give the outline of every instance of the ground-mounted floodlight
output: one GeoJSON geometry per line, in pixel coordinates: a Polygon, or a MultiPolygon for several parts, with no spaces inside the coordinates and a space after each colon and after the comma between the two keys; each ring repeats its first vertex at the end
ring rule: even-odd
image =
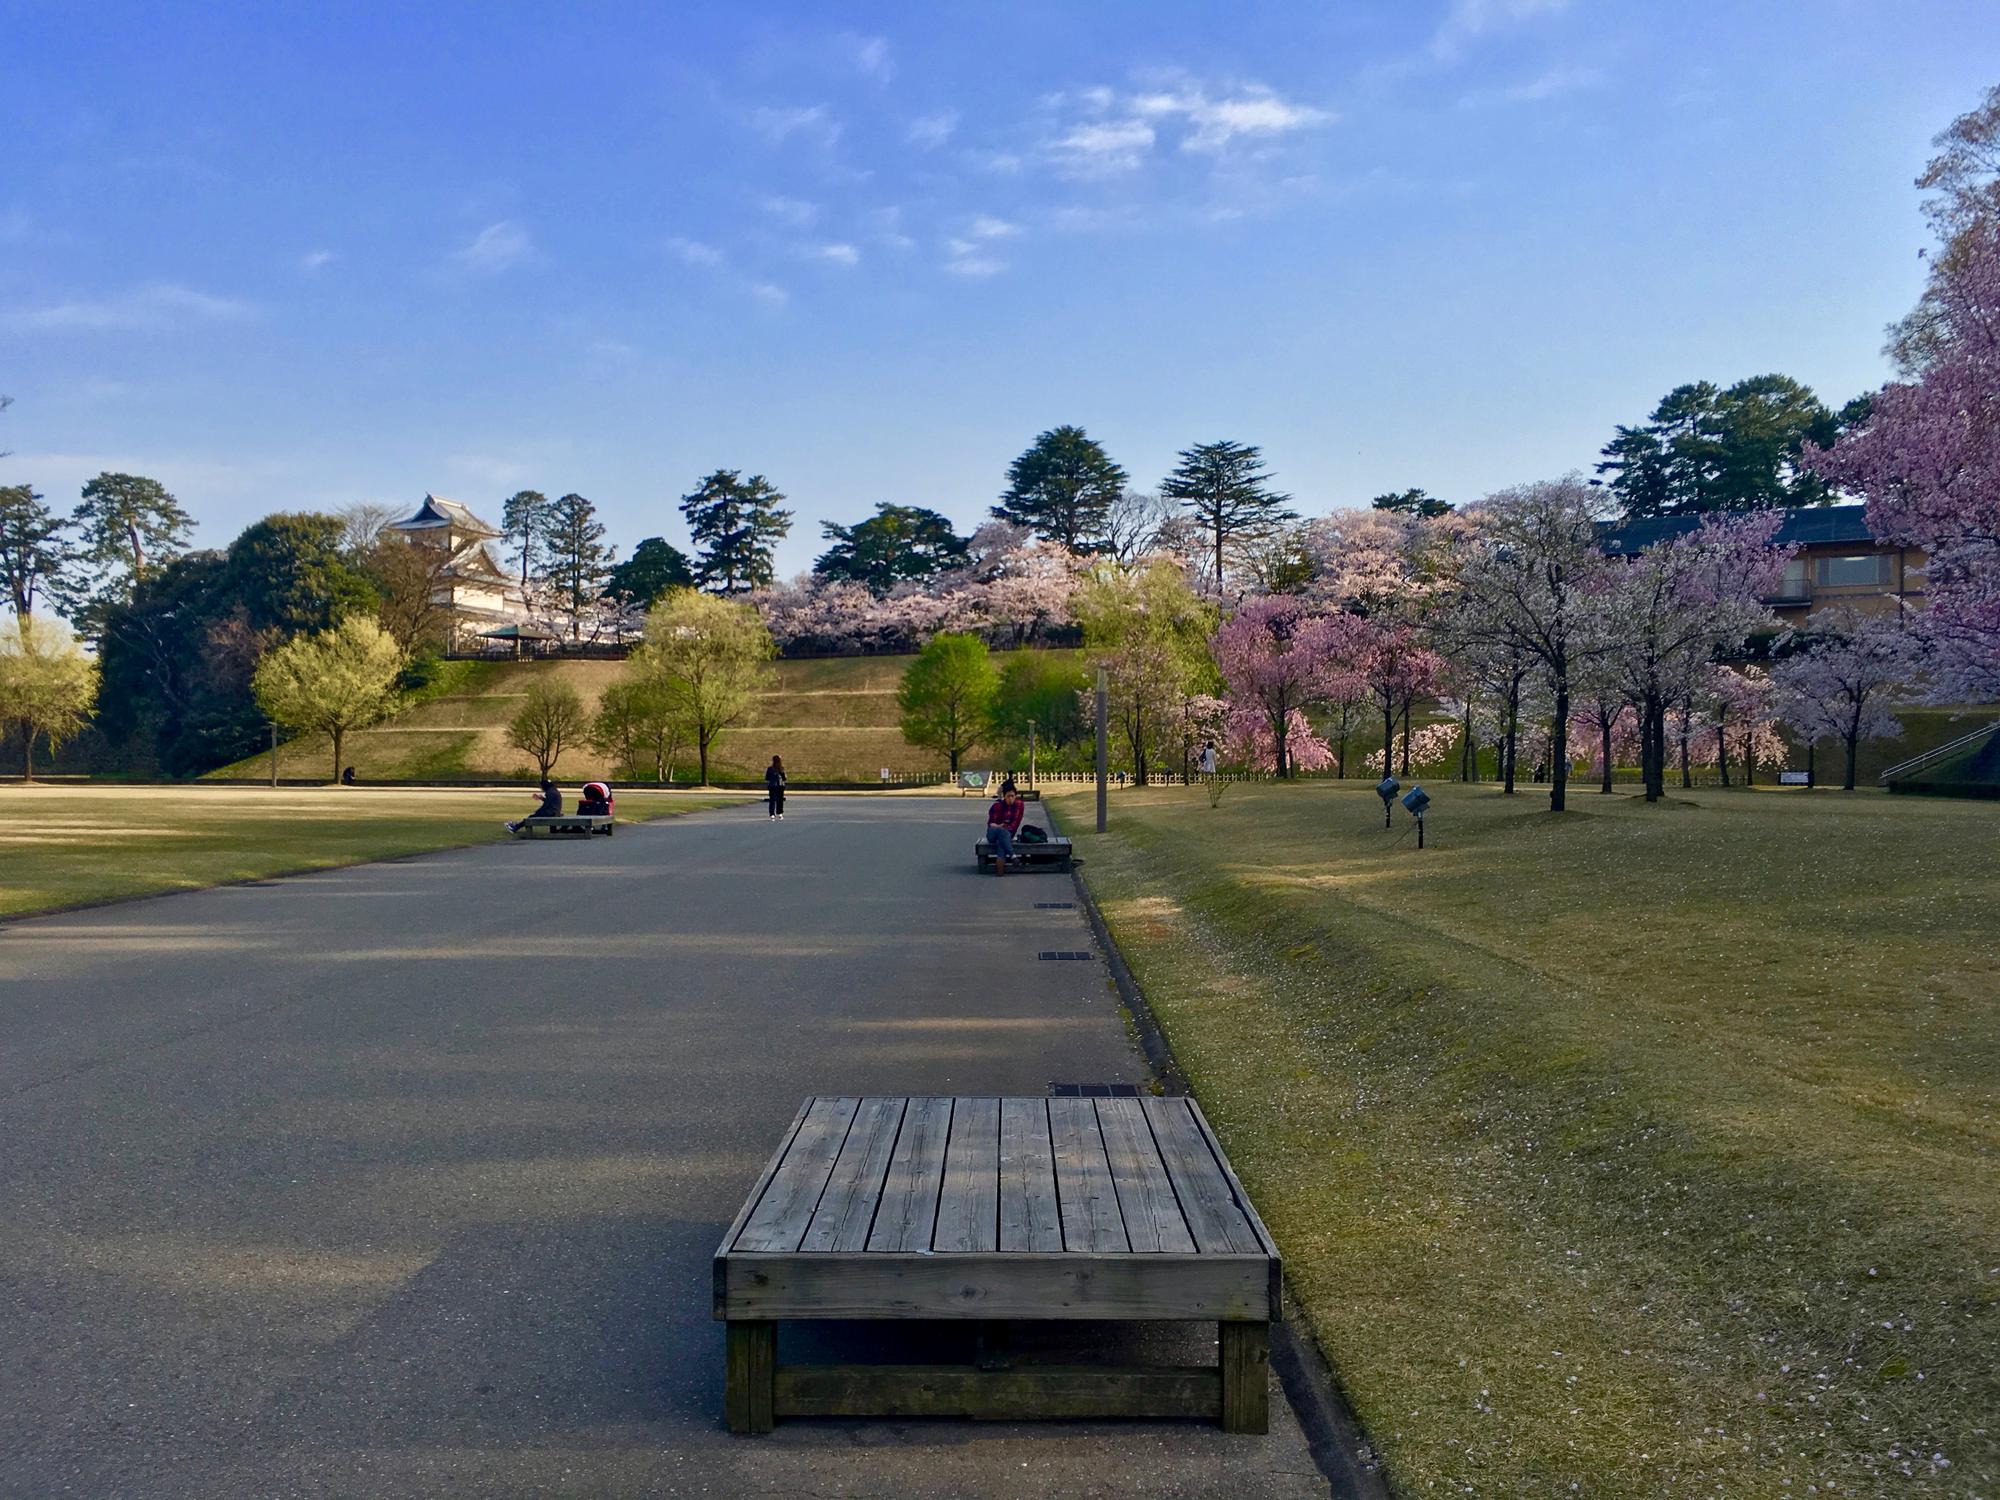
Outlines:
{"type": "Polygon", "coordinates": [[[1401,798],[1402,805],[1411,813],[1416,820],[1419,848],[1424,848],[1424,812],[1432,800],[1420,785],[1413,785],[1408,793],[1401,798]]]}
{"type": "Polygon", "coordinates": [[[1384,777],[1375,790],[1384,803],[1385,813],[1385,829],[1392,826],[1394,800],[1401,788],[1397,779],[1393,775],[1384,777]]]}

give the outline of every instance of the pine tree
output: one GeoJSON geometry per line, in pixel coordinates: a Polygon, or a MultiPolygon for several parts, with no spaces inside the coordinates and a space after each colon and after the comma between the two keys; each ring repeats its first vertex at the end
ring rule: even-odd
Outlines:
{"type": "Polygon", "coordinates": [[[512,548],[509,558],[520,566],[520,582],[525,586],[536,566],[545,560],[544,550],[552,505],[543,493],[525,489],[508,498],[503,504],[502,527],[512,548]]]}
{"type": "Polygon", "coordinates": [[[1257,447],[1225,440],[1182,449],[1176,469],[1162,483],[1162,494],[1183,504],[1213,541],[1214,576],[1217,589],[1221,589],[1226,548],[1231,543],[1257,540],[1296,514],[1285,507],[1290,496],[1269,489],[1269,476],[1257,447]]]}
{"type": "Polygon", "coordinates": [[[1007,490],[991,513],[999,519],[1030,527],[1039,535],[1072,551],[1094,549],[1107,533],[1111,510],[1127,484],[1128,476],[1081,427],[1065,425],[1043,433],[1009,467],[1007,490]]]}
{"type": "Polygon", "coordinates": [[[613,550],[604,544],[606,529],[596,518],[595,506],[581,494],[567,493],[548,509],[544,532],[548,564],[547,579],[554,594],[571,618],[573,639],[580,634],[581,616],[602,594],[613,567],[613,550]]]}
{"type": "Polygon", "coordinates": [[[786,497],[759,474],[743,479],[739,471],[719,470],[703,479],[697,489],[679,502],[698,554],[693,571],[699,587],[726,596],[770,585],[774,576],[773,548],[791,529],[792,513],[779,507],[786,497]]]}

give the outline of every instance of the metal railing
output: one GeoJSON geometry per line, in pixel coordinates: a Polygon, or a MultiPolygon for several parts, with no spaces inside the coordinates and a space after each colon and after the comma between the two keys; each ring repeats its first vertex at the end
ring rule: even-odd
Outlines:
{"type": "Polygon", "coordinates": [[[1883,769],[1877,776],[1878,784],[1887,784],[1894,778],[1920,770],[1958,753],[1979,741],[2000,731],[2000,722],[1990,721],[1979,727],[1929,750],[1883,769]]]}

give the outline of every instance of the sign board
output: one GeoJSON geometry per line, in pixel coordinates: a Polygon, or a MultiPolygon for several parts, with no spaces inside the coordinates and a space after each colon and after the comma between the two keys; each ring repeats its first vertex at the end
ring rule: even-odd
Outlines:
{"type": "Polygon", "coordinates": [[[983,790],[987,785],[990,773],[985,771],[965,771],[960,773],[959,783],[962,790],[975,791],[983,790]]]}
{"type": "Polygon", "coordinates": [[[1809,773],[1801,771],[1780,771],[1779,776],[1779,785],[1798,786],[1806,786],[1811,784],[1809,773]]]}

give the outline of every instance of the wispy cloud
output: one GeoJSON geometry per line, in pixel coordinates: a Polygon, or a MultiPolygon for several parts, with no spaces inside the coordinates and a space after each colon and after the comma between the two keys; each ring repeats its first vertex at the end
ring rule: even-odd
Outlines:
{"type": "Polygon", "coordinates": [[[985,247],[978,242],[955,238],[946,241],[947,257],[942,268],[948,273],[967,278],[982,279],[1000,274],[1007,269],[1007,262],[985,252],[985,247]]]}
{"type": "Polygon", "coordinates": [[[811,258],[846,267],[857,266],[861,258],[859,250],[852,243],[838,242],[813,246],[808,253],[811,258]]]}
{"type": "Polygon", "coordinates": [[[338,258],[336,251],[322,248],[310,251],[300,256],[298,263],[300,270],[309,274],[321,270],[338,258]]]}
{"type": "Polygon", "coordinates": [[[1162,143],[1173,143],[1183,152],[1223,155],[1242,142],[1267,141],[1332,123],[1337,117],[1329,109],[1285,98],[1265,84],[1245,83],[1223,86],[1178,79],[1165,85],[1127,94],[1101,86],[1046,101],[1059,118],[1069,117],[1050,141],[1049,154],[1059,168],[1073,175],[1090,176],[1129,172],[1142,166],[1162,143]]]}
{"type": "Polygon", "coordinates": [[[239,321],[254,315],[255,308],[239,299],[217,296],[172,283],[153,283],[107,297],[75,299],[12,310],[3,320],[16,328],[39,331],[149,331],[166,329],[191,323],[239,321]]]}
{"type": "Polygon", "coordinates": [[[808,201],[776,195],[768,195],[757,199],[757,206],[779,224],[792,229],[807,229],[817,221],[820,211],[818,205],[808,201]]]}
{"type": "Polygon", "coordinates": [[[516,220],[504,220],[489,225],[451,255],[452,261],[465,269],[484,274],[495,274],[531,261],[537,254],[530,233],[516,220]]]}
{"type": "Polygon", "coordinates": [[[724,251],[713,245],[682,236],[673,236],[667,242],[668,251],[688,265],[700,267],[717,267],[725,261],[724,251]]]}
{"type": "Polygon", "coordinates": [[[749,115],[751,126],[774,146],[796,138],[829,148],[839,140],[843,127],[826,105],[790,107],[757,107],[749,115]]]}
{"type": "Polygon", "coordinates": [[[1461,108],[1470,108],[1495,104],[1514,104],[1537,103],[1604,86],[1607,81],[1605,75],[1597,69],[1558,66],[1518,84],[1499,88],[1475,90],[1463,96],[1459,102],[1461,108]]]}
{"type": "Polygon", "coordinates": [[[1139,119],[1079,124],[1053,143],[1054,154],[1070,170],[1085,174],[1094,174],[1129,171],[1138,168],[1150,153],[1157,139],[1157,133],[1151,125],[1139,119]]]}
{"type": "Polygon", "coordinates": [[[946,144],[957,128],[960,119],[956,112],[947,110],[918,117],[910,121],[905,133],[907,142],[922,149],[934,149],[946,144]]]}
{"type": "Polygon", "coordinates": [[[1474,44],[1491,35],[1534,19],[1564,10],[1570,0],[1455,0],[1429,43],[1430,56],[1441,62],[1457,61],[1474,44]]]}
{"type": "Polygon", "coordinates": [[[752,297],[769,310],[776,311],[784,310],[790,300],[789,293],[781,286],[767,282],[756,282],[749,285],[748,290],[752,297]]]}
{"type": "Polygon", "coordinates": [[[843,38],[855,68],[865,76],[885,83],[894,76],[895,68],[888,41],[880,36],[868,37],[849,35],[843,38]]]}
{"type": "Polygon", "coordinates": [[[974,217],[967,229],[968,236],[975,239],[1002,239],[1016,237],[1022,232],[1019,225],[990,215],[981,214],[974,217]]]}

